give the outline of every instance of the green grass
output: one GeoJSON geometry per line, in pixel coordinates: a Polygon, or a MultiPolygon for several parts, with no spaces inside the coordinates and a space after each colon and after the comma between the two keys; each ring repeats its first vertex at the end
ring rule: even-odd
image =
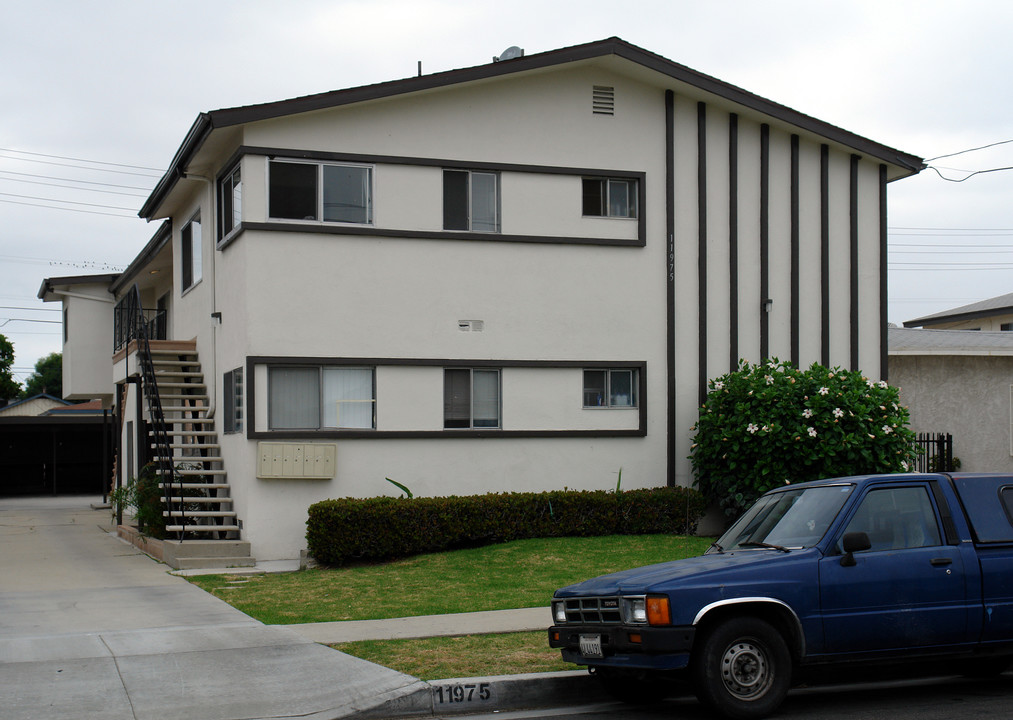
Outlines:
{"type": "Polygon", "coordinates": [[[188,579],[247,614],[267,624],[285,624],[385,618],[547,606],[555,589],[595,576],[629,568],[702,554],[712,540],[708,538],[662,535],[533,539],[411,558],[386,564],[306,570],[298,572],[255,576],[247,581],[226,575],[205,575],[188,579]]]}
{"type": "Polygon", "coordinates": [[[549,648],[545,632],[518,633],[411,639],[365,641],[332,645],[337,650],[427,681],[450,678],[575,670],[574,664],[563,662],[559,651],[549,648]]]}

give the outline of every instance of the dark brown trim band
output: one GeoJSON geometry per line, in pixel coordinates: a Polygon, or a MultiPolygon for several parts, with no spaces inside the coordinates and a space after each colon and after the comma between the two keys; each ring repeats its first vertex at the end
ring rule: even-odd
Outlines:
{"type": "Polygon", "coordinates": [[[800,137],[793,133],[790,137],[790,351],[791,363],[799,368],[800,360],[800,207],[800,137]]]}
{"type": "Polygon", "coordinates": [[[697,151],[698,242],[698,405],[702,405],[706,402],[708,373],[708,317],[707,308],[708,286],[707,278],[708,268],[707,260],[708,252],[707,243],[708,237],[707,214],[707,162],[706,141],[707,105],[700,101],[697,105],[697,151]]]}
{"type": "Polygon", "coordinates": [[[769,330],[770,296],[769,282],[770,198],[770,125],[762,124],[760,130],[760,296],[759,300],[760,330],[760,360],[769,359],[770,348],[769,330]]]}
{"type": "Polygon", "coordinates": [[[829,178],[829,148],[828,144],[822,144],[820,150],[820,265],[821,287],[821,362],[825,367],[829,367],[831,362],[830,343],[830,234],[829,207],[830,203],[829,178]]]}
{"type": "Polygon", "coordinates": [[[667,418],[666,441],[667,452],[666,461],[667,486],[672,487],[676,486],[676,446],[677,399],[676,386],[677,381],[675,344],[676,339],[675,270],[675,207],[674,203],[675,193],[675,98],[673,90],[666,90],[665,95],[666,233],[667,240],[666,259],[666,382],[667,418]]]}
{"type": "Polygon", "coordinates": [[[859,349],[860,300],[859,275],[859,208],[858,185],[858,172],[860,156],[852,154],[850,164],[849,200],[850,256],[850,319],[851,323],[850,342],[850,370],[860,370],[859,349]]]}
{"type": "Polygon", "coordinates": [[[394,439],[417,438],[531,438],[554,437],[645,437],[647,433],[647,363],[643,361],[559,361],[525,360],[404,358],[357,358],[265,356],[247,356],[246,361],[246,438],[254,440],[281,439],[394,439]],[[319,430],[256,430],[256,393],[255,368],[262,365],[271,366],[295,366],[446,367],[470,367],[507,369],[516,368],[567,368],[574,369],[625,368],[638,370],[638,428],[617,430],[507,430],[500,429],[450,430],[319,430]]]}
{"type": "Polygon", "coordinates": [[[729,299],[730,312],[729,321],[729,373],[737,370],[739,359],[739,292],[738,201],[738,115],[730,112],[729,117],[729,279],[730,286],[729,299]]]}

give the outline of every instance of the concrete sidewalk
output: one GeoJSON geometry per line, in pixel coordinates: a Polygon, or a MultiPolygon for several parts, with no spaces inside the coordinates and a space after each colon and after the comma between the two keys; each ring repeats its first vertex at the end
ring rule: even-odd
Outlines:
{"type": "Polygon", "coordinates": [[[415,637],[425,634],[449,634],[546,628],[548,609],[358,623],[327,623],[305,626],[265,626],[185,581],[114,535],[109,512],[89,507],[98,497],[57,498],[0,499],[0,707],[5,720],[47,719],[160,720],[220,720],[299,717],[315,718],[390,717],[488,711],[540,704],[541,700],[589,699],[588,676],[578,672],[426,682],[318,645],[370,637],[415,637]],[[454,686],[476,691],[453,694],[454,686]]]}

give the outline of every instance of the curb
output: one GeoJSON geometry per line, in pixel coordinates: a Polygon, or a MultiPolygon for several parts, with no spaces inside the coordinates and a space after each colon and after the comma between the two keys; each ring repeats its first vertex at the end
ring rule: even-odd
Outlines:
{"type": "Polygon", "coordinates": [[[559,704],[585,704],[611,699],[600,684],[585,671],[562,671],[558,672],[434,680],[425,683],[426,687],[389,701],[355,716],[364,720],[461,714],[471,714],[549,706],[559,704]]]}

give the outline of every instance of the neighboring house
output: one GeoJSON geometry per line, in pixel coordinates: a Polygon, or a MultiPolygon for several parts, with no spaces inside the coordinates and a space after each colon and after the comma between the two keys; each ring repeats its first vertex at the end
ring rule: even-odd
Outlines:
{"type": "Polygon", "coordinates": [[[708,380],[748,360],[770,357],[859,368],[874,379],[886,376],[886,184],[922,170],[919,160],[614,39],[453,71],[199,115],[140,215],[163,223],[132,264],[105,288],[117,299],[115,354],[102,393],[114,392],[121,424],[120,473],[131,477],[147,456],[145,374],[158,378],[167,444],[189,484],[204,484],[199,533],[248,540],[257,559],[295,558],[304,546],[306,507],[324,498],[397,494],[388,477],[424,496],[613,486],[621,469],[624,488],[692,484],[689,443],[708,380]],[[132,339],[142,312],[152,352],[132,339]]]}
{"type": "Polygon", "coordinates": [[[36,417],[44,415],[56,408],[70,406],[71,402],[46,394],[40,394],[14,402],[0,408],[0,417],[36,417]]]}
{"type": "Polygon", "coordinates": [[[958,330],[929,330],[889,328],[890,382],[900,388],[900,399],[911,413],[911,428],[917,432],[948,433],[953,434],[953,453],[961,462],[961,470],[977,472],[1013,472],[1013,333],[958,330]]]}
{"type": "Polygon", "coordinates": [[[988,332],[1013,331],[1013,292],[960,307],[930,315],[903,323],[905,328],[946,329],[982,331],[988,332]]]}

